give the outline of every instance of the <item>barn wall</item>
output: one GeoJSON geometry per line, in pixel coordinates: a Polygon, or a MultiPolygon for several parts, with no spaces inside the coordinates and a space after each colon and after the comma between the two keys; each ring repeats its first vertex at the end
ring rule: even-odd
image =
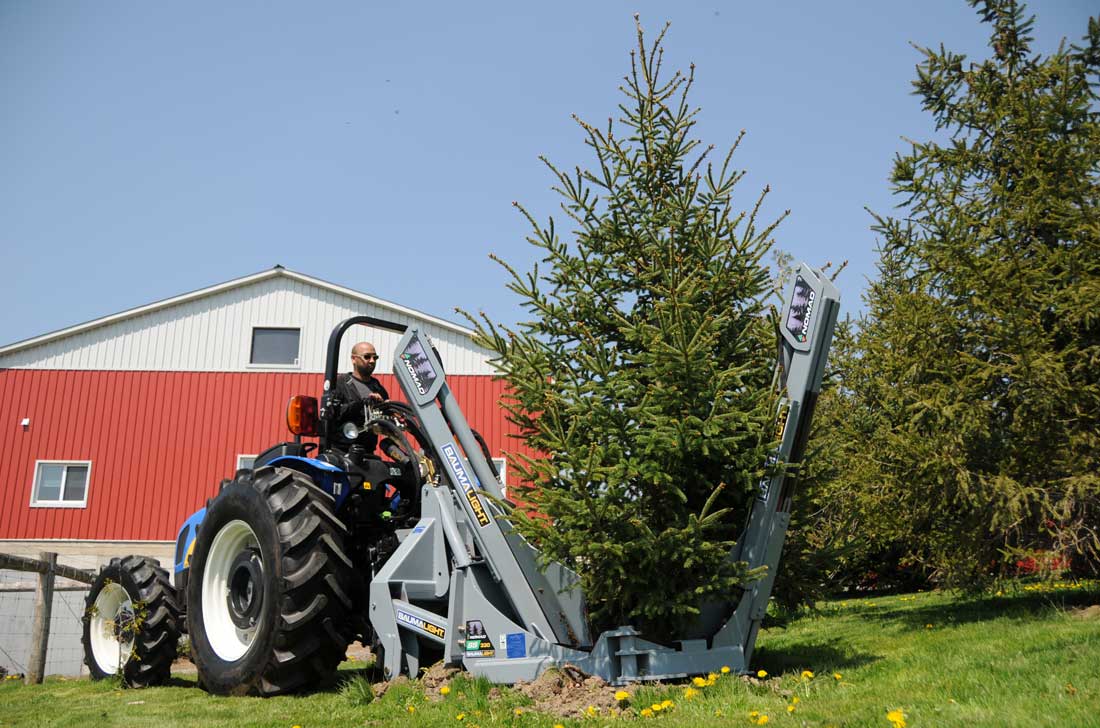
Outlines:
{"type": "MultiPolygon", "coordinates": [[[[94,371],[0,369],[0,534],[0,539],[172,540],[181,521],[215,494],[220,480],[233,475],[237,454],[255,454],[274,443],[291,439],[285,428],[285,405],[291,394],[320,394],[321,376],[313,373],[94,371]],[[86,508],[32,508],[30,504],[36,460],[92,460],[86,508]],[[20,426],[24,418],[30,418],[29,428],[20,426]]],[[[496,457],[503,449],[518,450],[518,442],[507,437],[515,428],[506,422],[498,405],[504,385],[488,376],[452,375],[447,379],[471,426],[482,433],[496,457]]],[[[391,373],[379,376],[394,397],[401,391],[391,373]]]]}

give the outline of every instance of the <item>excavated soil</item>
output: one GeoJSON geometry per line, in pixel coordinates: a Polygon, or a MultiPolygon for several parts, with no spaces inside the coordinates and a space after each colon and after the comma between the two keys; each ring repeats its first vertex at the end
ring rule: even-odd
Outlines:
{"type": "Polygon", "coordinates": [[[613,709],[617,709],[618,705],[614,695],[617,689],[596,676],[588,676],[573,666],[567,665],[561,669],[549,669],[533,682],[520,682],[515,684],[514,689],[534,701],[533,710],[563,717],[583,717],[590,706],[598,710],[601,715],[606,715],[613,709]]]}
{"type": "Polygon", "coordinates": [[[1100,619],[1100,604],[1097,604],[1082,608],[1069,610],[1072,617],[1083,620],[1093,620],[1100,619]]]}

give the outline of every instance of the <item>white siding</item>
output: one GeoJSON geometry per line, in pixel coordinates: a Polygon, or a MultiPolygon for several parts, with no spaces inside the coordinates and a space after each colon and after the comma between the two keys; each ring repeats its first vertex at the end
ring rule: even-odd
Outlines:
{"type": "MultiPolygon", "coordinates": [[[[329,333],[338,322],[353,315],[367,315],[409,325],[418,325],[433,338],[448,374],[492,374],[488,352],[472,345],[467,334],[370,301],[361,300],[332,289],[284,275],[276,275],[91,328],[0,355],[0,368],[163,371],[285,371],[322,372],[329,333]],[[300,327],[300,360],[298,368],[249,365],[252,327],[300,327]]],[[[339,370],[349,370],[351,345],[360,340],[372,341],[381,356],[378,371],[391,372],[398,334],[356,326],[345,334],[339,370]]]]}

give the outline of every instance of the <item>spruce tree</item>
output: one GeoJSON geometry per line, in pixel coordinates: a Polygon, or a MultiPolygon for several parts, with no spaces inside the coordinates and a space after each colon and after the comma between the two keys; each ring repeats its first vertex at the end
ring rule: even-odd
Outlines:
{"type": "Polygon", "coordinates": [[[649,45],[639,25],[617,120],[598,127],[576,119],[595,158],[592,168],[564,170],[543,159],[554,178],[569,229],[565,234],[552,216],[544,225],[519,204],[533,230],[527,240],[538,248],[542,263],[523,273],[500,260],[529,319],[511,327],[472,317],[480,344],[495,352],[494,362],[508,386],[507,414],[539,457],[514,459],[521,478],[531,486],[519,496],[533,505],[534,513],[514,512],[513,525],[548,557],[578,570],[594,627],[601,629],[632,623],[656,639],[671,637],[693,619],[701,603],[731,597],[747,576],[744,564],[727,561],[769,446],[770,384],[776,341],[766,302],[771,283],[764,259],[779,219],[764,225],[757,219],[766,188],[749,211],[735,212],[732,193],[745,172],[733,169],[732,158],[743,132],[724,156],[712,162],[712,151],[691,136],[698,110],[687,101],[695,72],[664,74],[662,41],[667,28],[649,45]]]}
{"type": "Polygon", "coordinates": [[[859,336],[860,353],[845,383],[855,398],[852,420],[867,429],[848,433],[863,443],[855,470],[875,472],[868,486],[886,497],[864,497],[862,506],[905,515],[892,523],[899,541],[937,579],[951,585],[978,586],[997,574],[1011,573],[1018,561],[1039,554],[1039,563],[1058,568],[1067,558],[1094,569],[1100,548],[1100,286],[1100,122],[1096,94],[1100,68],[1100,24],[1091,18],[1083,44],[1063,45],[1047,57],[1031,51],[1033,20],[1016,0],[971,0],[982,22],[989,25],[992,57],[975,63],[943,48],[923,49],[914,90],[939,130],[938,139],[915,143],[895,160],[892,181],[902,211],[875,219],[881,239],[880,275],[867,296],[868,314],[859,336]]]}

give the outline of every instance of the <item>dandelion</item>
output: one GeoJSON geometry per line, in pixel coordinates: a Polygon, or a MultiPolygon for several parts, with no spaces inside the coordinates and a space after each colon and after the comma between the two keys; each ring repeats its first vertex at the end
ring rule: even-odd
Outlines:
{"type": "Polygon", "coordinates": [[[565,728],[565,726],[564,725],[559,723],[554,725],[553,728],[565,728]]]}
{"type": "Polygon", "coordinates": [[[886,716],[887,720],[893,725],[893,728],[906,728],[905,714],[899,709],[894,709],[896,710],[889,711],[886,716]]]}
{"type": "Polygon", "coordinates": [[[653,711],[649,708],[644,708],[640,711],[640,715],[644,718],[648,718],[653,716],[653,711]]]}
{"type": "Polygon", "coordinates": [[[769,719],[768,715],[764,714],[758,718],[757,723],[759,725],[764,725],[768,723],[769,719]]]}
{"type": "Polygon", "coordinates": [[[465,720],[466,714],[462,712],[459,712],[455,717],[456,721],[461,722],[465,720]]]}
{"type": "Polygon", "coordinates": [[[767,678],[768,674],[766,670],[761,669],[757,673],[757,677],[761,679],[767,678]]]}
{"type": "Polygon", "coordinates": [[[689,687],[684,690],[683,694],[684,698],[689,700],[693,698],[701,692],[693,687],[689,687]]]}
{"type": "Polygon", "coordinates": [[[443,696],[447,696],[451,692],[451,688],[447,685],[443,685],[443,686],[439,688],[439,693],[443,696]]]}
{"type": "Polygon", "coordinates": [[[661,702],[661,708],[666,710],[674,707],[674,703],[671,699],[667,699],[661,702]]]}
{"type": "Polygon", "coordinates": [[[792,704],[793,705],[788,705],[786,709],[788,713],[793,713],[796,709],[794,705],[792,704]]]}
{"type": "Polygon", "coordinates": [[[415,713],[416,709],[414,706],[410,705],[409,704],[406,708],[406,709],[409,714],[411,714],[415,713]]]}
{"type": "Polygon", "coordinates": [[[593,718],[598,715],[599,711],[594,705],[590,705],[586,708],[585,712],[588,717],[593,718]]]}
{"type": "Polygon", "coordinates": [[[760,715],[758,711],[751,711],[749,715],[750,719],[754,721],[754,723],[759,716],[760,715]]]}
{"type": "Polygon", "coordinates": [[[797,696],[793,696],[791,699],[791,703],[792,705],[796,705],[800,702],[800,698],[797,696]]]}
{"type": "Polygon", "coordinates": [[[731,669],[729,666],[722,666],[720,671],[722,675],[725,675],[730,673],[731,669]]]}
{"type": "Polygon", "coordinates": [[[840,681],[842,679],[842,675],[839,673],[833,673],[833,676],[836,681],[840,681]]]}
{"type": "Polygon", "coordinates": [[[723,717],[723,713],[720,709],[716,709],[714,712],[715,717],[723,717]]]}
{"type": "Polygon", "coordinates": [[[515,716],[520,716],[523,714],[523,710],[521,708],[517,708],[513,711],[515,716]]]}
{"type": "Polygon", "coordinates": [[[812,680],[814,677],[814,673],[809,670],[803,670],[800,677],[804,680],[812,680]]]}
{"type": "Polygon", "coordinates": [[[615,693],[614,697],[617,702],[622,702],[627,701],[631,697],[630,693],[626,691],[620,690],[615,693]]]}
{"type": "Polygon", "coordinates": [[[927,629],[933,629],[933,625],[931,624],[926,624],[925,627],[927,629]]]}
{"type": "Polygon", "coordinates": [[[660,712],[663,708],[663,706],[659,703],[655,703],[650,706],[651,710],[655,713],[660,712]]]}
{"type": "Polygon", "coordinates": [[[706,687],[707,684],[705,679],[697,676],[693,678],[692,682],[696,688],[701,688],[706,687]]]}

